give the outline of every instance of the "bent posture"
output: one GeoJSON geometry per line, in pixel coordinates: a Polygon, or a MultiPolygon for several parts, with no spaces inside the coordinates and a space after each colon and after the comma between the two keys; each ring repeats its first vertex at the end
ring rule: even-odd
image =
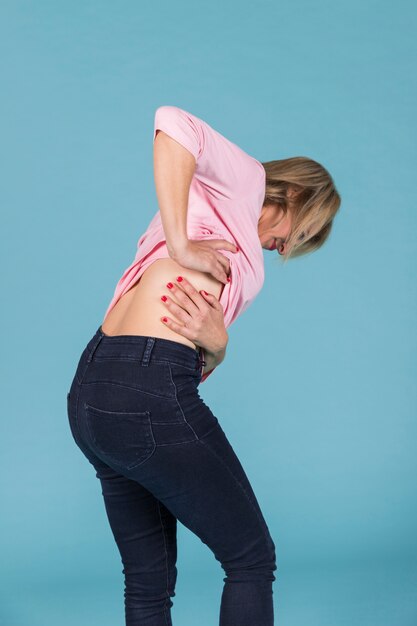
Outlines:
{"type": "Polygon", "coordinates": [[[272,586],[277,568],[275,546],[248,477],[218,419],[199,395],[199,387],[224,360],[228,341],[227,328],[249,307],[264,283],[263,249],[278,252],[285,261],[318,249],[327,238],[341,200],[329,173],[318,163],[304,156],[260,163],[204,121],[175,105],[157,108],[154,123],[154,176],[159,209],[138,242],[136,257],[120,278],[103,320],[82,353],[67,397],[69,423],[74,440],[95,470],[101,485],[106,513],[121,557],[125,582],[125,614],[127,626],[170,626],[177,573],[176,521],[180,521],[207,545],[225,573],[219,616],[220,626],[271,626],[274,622],[272,586]]]}

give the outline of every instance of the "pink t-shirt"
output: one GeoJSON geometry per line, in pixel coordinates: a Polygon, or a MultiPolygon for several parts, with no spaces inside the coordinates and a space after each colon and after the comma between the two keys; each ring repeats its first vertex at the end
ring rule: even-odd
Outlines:
{"type": "MultiPolygon", "coordinates": [[[[190,187],[187,217],[187,232],[189,239],[224,239],[239,246],[238,252],[219,249],[230,261],[230,282],[224,285],[219,300],[223,307],[225,327],[229,327],[238,316],[244,312],[260,291],[264,281],[264,264],[263,251],[258,234],[257,227],[265,195],[265,171],[262,164],[214,129],[205,121],[178,107],[167,105],[158,107],[155,113],[153,139],[157,129],[162,130],[191,152],[196,160],[196,168],[190,187]]],[[[127,292],[138,280],[147,267],[156,259],[169,257],[159,209],[149,224],[147,229],[138,241],[135,259],[125,271],[116,286],[113,297],[106,311],[104,319],[123,294],[127,292]]],[[[201,377],[203,383],[215,368],[201,377]]]]}

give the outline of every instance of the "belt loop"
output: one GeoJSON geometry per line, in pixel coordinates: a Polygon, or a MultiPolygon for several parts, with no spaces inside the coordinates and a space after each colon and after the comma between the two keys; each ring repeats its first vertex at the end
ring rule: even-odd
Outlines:
{"type": "Polygon", "coordinates": [[[91,347],[89,355],[88,354],[87,362],[91,362],[94,354],[96,350],[104,335],[101,330],[100,327],[96,332],[92,340],[92,347],[91,347]]]}
{"type": "Polygon", "coordinates": [[[141,362],[141,365],[146,366],[148,366],[150,359],[151,353],[155,343],[155,338],[153,337],[148,337],[147,339],[145,348],[141,362]]]}

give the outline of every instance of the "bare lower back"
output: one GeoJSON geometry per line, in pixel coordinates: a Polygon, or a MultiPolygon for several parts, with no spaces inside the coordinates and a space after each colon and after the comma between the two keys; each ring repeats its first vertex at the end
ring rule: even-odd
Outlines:
{"type": "Polygon", "coordinates": [[[162,322],[161,318],[165,315],[180,323],[183,323],[173,315],[161,300],[162,294],[166,295],[179,304],[171,290],[165,285],[169,282],[179,285],[176,281],[178,275],[184,276],[198,290],[204,289],[219,299],[223,287],[222,283],[209,274],[195,270],[186,269],[169,257],[155,260],[144,272],[137,283],[123,295],[110,311],[102,324],[102,329],[105,334],[110,336],[119,335],[144,335],[165,338],[180,342],[197,350],[195,343],[185,337],[173,331],[162,322]]]}

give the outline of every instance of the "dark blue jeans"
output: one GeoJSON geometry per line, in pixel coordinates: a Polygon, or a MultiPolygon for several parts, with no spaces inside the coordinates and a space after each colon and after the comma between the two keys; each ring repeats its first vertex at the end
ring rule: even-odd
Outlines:
{"type": "Polygon", "coordinates": [[[247,476],[217,418],[199,396],[198,388],[201,378],[199,354],[196,350],[179,342],[148,336],[106,336],[100,326],[82,353],[67,397],[69,422],[73,438],[82,452],[95,469],[101,484],[105,508],[112,532],[120,553],[125,581],[124,603],[126,626],[171,626],[171,598],[175,595],[177,546],[176,541],[177,519],[209,547],[225,572],[219,619],[220,626],[272,626],[274,621],[272,584],[276,567],[275,546],[247,476]]]}

